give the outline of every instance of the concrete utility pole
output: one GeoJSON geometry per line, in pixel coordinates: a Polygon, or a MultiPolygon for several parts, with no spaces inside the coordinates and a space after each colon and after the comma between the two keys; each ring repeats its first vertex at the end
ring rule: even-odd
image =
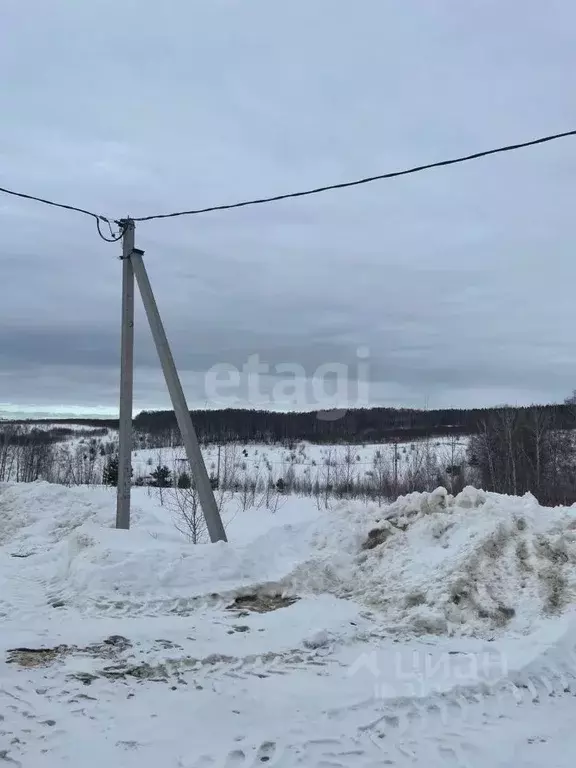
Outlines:
{"type": "Polygon", "coordinates": [[[393,462],[394,482],[394,494],[396,498],[398,495],[398,460],[399,458],[398,453],[398,449],[397,438],[394,438],[394,458],[393,462]]]}
{"type": "Polygon", "coordinates": [[[130,259],[137,282],[171,399],[184,444],[187,456],[198,492],[199,498],[211,541],[227,541],[225,532],[195,431],[170,348],[157,306],[142,257],[144,252],[133,248],[130,259]]]}
{"type": "Polygon", "coordinates": [[[118,464],[116,529],[130,529],[130,502],[132,469],[131,462],[132,440],[133,390],[134,307],[134,276],[131,259],[131,255],[134,249],[134,222],[129,219],[120,222],[124,228],[122,262],[122,304],[121,353],[119,430],[119,449],[118,464]]]}

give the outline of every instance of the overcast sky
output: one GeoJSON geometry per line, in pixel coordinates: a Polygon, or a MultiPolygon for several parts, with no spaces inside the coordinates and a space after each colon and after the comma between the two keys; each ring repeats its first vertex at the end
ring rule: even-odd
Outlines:
{"type": "MultiPolygon", "coordinates": [[[[26,0],[4,0],[0,13],[0,185],[59,200],[119,218],[205,206],[352,179],[575,128],[576,10],[572,0],[412,0],[164,0],[26,0]]],[[[139,224],[136,231],[191,406],[244,403],[249,400],[244,377],[216,392],[204,373],[215,365],[240,368],[256,353],[276,377],[260,379],[257,408],[317,405],[309,386],[309,403],[290,401],[278,364],[300,365],[308,378],[328,364],[348,365],[351,380],[357,377],[358,348],[368,348],[369,401],[374,404],[439,407],[559,401],[576,387],[576,242],[574,233],[576,137],[545,146],[349,190],[247,209],[139,224]]],[[[117,402],[121,273],[120,248],[100,241],[91,219],[0,195],[0,410],[115,411],[117,402]]],[[[136,318],[135,409],[169,406],[141,307],[136,318]]],[[[348,405],[360,400],[351,386],[348,405]]]]}

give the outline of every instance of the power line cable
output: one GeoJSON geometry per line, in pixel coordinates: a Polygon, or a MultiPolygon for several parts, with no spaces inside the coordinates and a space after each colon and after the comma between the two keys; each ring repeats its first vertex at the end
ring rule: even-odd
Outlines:
{"type": "MultiPolygon", "coordinates": [[[[308,196],[328,191],[363,185],[371,182],[409,175],[431,169],[453,165],[497,154],[537,145],[576,135],[576,129],[565,132],[549,135],[532,140],[500,147],[446,160],[439,161],[402,170],[380,174],[352,181],[333,184],[296,192],[197,209],[133,218],[133,222],[141,222],[234,209],[308,196]]],[[[83,208],[0,187],[0,192],[12,196],[41,203],[50,206],[83,214],[92,218],[96,221],[99,236],[107,242],[117,242],[124,234],[125,220],[111,219],[83,208]],[[101,222],[108,224],[111,232],[110,238],[104,235],[101,229],[101,222]],[[113,235],[111,223],[117,224],[120,228],[118,235],[113,235]]]]}
{"type": "Polygon", "coordinates": [[[111,230],[111,221],[107,217],[79,207],[61,203],[47,199],[16,191],[0,187],[0,192],[12,196],[41,203],[49,206],[79,213],[91,217],[96,221],[98,233],[102,239],[108,242],[115,242],[121,238],[123,233],[122,227],[119,235],[116,238],[111,231],[112,238],[106,237],[102,232],[100,226],[101,222],[107,223],[111,230]]]}
{"type": "Polygon", "coordinates": [[[173,218],[246,207],[313,195],[328,191],[363,185],[376,181],[414,174],[431,169],[453,165],[481,158],[500,153],[504,153],[527,147],[533,146],[576,135],[576,130],[572,130],[532,140],[483,151],[455,158],[413,167],[408,169],[380,174],[352,181],[333,184],[302,191],[243,201],[230,204],[217,205],[199,209],[180,211],[134,218],[134,222],[144,222],[159,219],[173,218]]]}
{"type": "Polygon", "coordinates": [[[51,206],[67,210],[78,212],[104,222],[109,222],[110,220],[106,217],[84,209],[74,206],[61,203],[46,199],[15,191],[0,187],[0,192],[13,196],[35,201],[51,206]]]}
{"type": "Polygon", "coordinates": [[[97,230],[99,235],[103,240],[107,242],[112,243],[119,241],[123,236],[125,230],[125,226],[119,222],[113,222],[118,223],[119,227],[119,232],[115,235],[113,231],[111,222],[106,219],[105,221],[108,225],[110,232],[110,238],[104,235],[101,229],[101,223],[100,219],[96,219],[97,230]]]}

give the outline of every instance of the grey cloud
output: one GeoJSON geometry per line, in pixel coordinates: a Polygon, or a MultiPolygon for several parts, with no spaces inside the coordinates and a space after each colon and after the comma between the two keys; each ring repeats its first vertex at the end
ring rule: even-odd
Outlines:
{"type": "MultiPolygon", "coordinates": [[[[576,59],[572,36],[576,13],[569,0],[518,9],[496,2],[457,4],[449,0],[413,5],[371,0],[358,5],[336,0],[192,4],[179,0],[163,6],[148,0],[100,0],[92,4],[32,1],[4,9],[0,35],[2,184],[120,217],[196,207],[345,180],[573,127],[576,107],[569,98],[576,59]]],[[[255,352],[272,365],[296,361],[310,373],[327,361],[355,366],[357,346],[369,346],[373,402],[440,405],[560,399],[575,386],[576,370],[571,321],[576,268],[572,255],[573,143],[567,140],[545,147],[365,187],[262,207],[138,225],[136,233],[191,401],[203,403],[203,373],[217,362],[240,366],[255,352]]],[[[0,403],[116,407],[119,338],[120,248],[98,240],[93,222],[71,213],[0,197],[0,403]]],[[[168,404],[141,307],[137,308],[137,396],[141,406],[168,404]]]]}

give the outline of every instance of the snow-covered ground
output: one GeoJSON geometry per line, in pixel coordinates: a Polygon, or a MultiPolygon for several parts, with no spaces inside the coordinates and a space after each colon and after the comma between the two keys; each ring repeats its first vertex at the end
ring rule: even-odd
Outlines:
{"type": "Polygon", "coordinates": [[[542,509],[530,495],[518,499],[467,489],[455,499],[440,489],[430,494],[413,494],[387,506],[347,503],[320,512],[310,499],[289,498],[276,514],[252,508],[234,515],[227,509],[229,543],[191,545],[176,529],[169,514],[146,489],[134,489],[132,530],[114,531],[115,493],[110,489],[37,484],[0,486],[0,764],[39,768],[58,766],[133,768],[236,768],[267,764],[281,768],[364,768],[380,766],[572,766],[576,739],[572,728],[576,683],[576,508],[542,509]]]}
{"type": "MultiPolygon", "coordinates": [[[[448,438],[436,437],[429,439],[395,443],[379,443],[359,445],[322,445],[300,442],[290,448],[283,444],[232,443],[220,446],[210,445],[202,447],[203,457],[209,472],[217,477],[219,466],[221,477],[224,472],[232,473],[242,484],[247,478],[265,480],[291,477],[300,481],[323,482],[346,477],[355,485],[364,480],[379,467],[393,471],[394,465],[399,479],[405,476],[406,472],[433,462],[440,468],[465,462],[468,437],[448,438]]],[[[185,454],[182,447],[172,448],[139,449],[133,452],[132,464],[135,478],[146,476],[159,465],[166,465],[173,471],[185,468],[185,454]]]]}
{"type": "MultiPolygon", "coordinates": [[[[204,460],[211,477],[218,477],[226,488],[257,486],[260,490],[283,479],[286,492],[309,493],[327,488],[346,487],[358,495],[369,489],[381,491],[386,487],[408,490],[432,486],[440,475],[449,486],[452,475],[445,470],[451,467],[462,467],[466,473],[466,453],[469,437],[453,436],[387,443],[318,445],[302,441],[291,444],[228,443],[223,445],[210,444],[201,446],[204,460]]],[[[69,428],[74,434],[54,444],[51,459],[42,474],[43,479],[68,484],[100,484],[109,456],[117,452],[118,431],[113,429],[87,427],[61,423],[41,423],[33,427],[41,431],[56,428],[69,428]]],[[[143,448],[150,440],[150,436],[135,434],[132,461],[134,483],[146,482],[159,465],[168,467],[173,478],[189,470],[183,446],[143,448]]],[[[15,455],[21,449],[6,447],[0,470],[0,481],[31,479],[17,474],[31,462],[15,455]]]]}

